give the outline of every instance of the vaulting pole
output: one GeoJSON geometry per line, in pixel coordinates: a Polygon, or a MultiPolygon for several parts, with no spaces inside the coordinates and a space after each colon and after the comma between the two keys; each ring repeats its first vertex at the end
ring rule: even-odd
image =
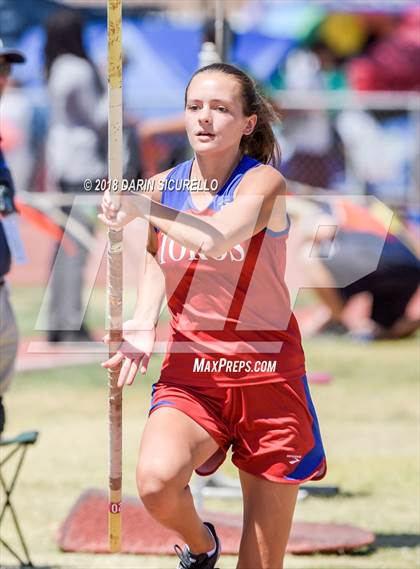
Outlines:
{"type": "Polygon", "coordinates": [[[219,55],[220,61],[224,61],[224,8],[222,0],[215,0],[215,39],[216,49],[219,55]]]}
{"type": "MultiPolygon", "coordinates": [[[[122,0],[107,0],[108,64],[108,175],[111,188],[111,199],[116,206],[119,201],[118,190],[121,186],[122,174],[122,32],[122,0]]],[[[122,389],[116,386],[120,370],[119,366],[108,371],[109,403],[109,544],[110,553],[121,551],[121,509],[122,467],[122,389]]],[[[107,266],[107,312],[110,341],[110,357],[114,354],[122,339],[122,246],[123,232],[108,229],[107,266]]]]}

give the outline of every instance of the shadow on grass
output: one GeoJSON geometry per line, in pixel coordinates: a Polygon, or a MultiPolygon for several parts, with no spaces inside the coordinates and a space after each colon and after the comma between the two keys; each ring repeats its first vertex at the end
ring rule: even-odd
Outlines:
{"type": "Polygon", "coordinates": [[[420,546],[420,535],[416,534],[376,534],[376,541],[371,545],[353,552],[348,553],[353,557],[369,555],[374,553],[381,548],[388,549],[411,548],[415,548],[420,546]]]}
{"type": "Polygon", "coordinates": [[[36,564],[32,565],[26,565],[28,564],[22,565],[17,563],[8,565],[2,563],[1,565],[1,569],[60,569],[60,565],[40,565],[36,564]]]}
{"type": "Polygon", "coordinates": [[[355,492],[353,491],[341,490],[340,487],[328,486],[325,487],[321,486],[310,486],[302,485],[300,488],[307,491],[309,496],[319,498],[342,498],[346,499],[351,498],[366,498],[371,496],[371,493],[367,491],[359,491],[355,492]]]}
{"type": "Polygon", "coordinates": [[[352,491],[342,491],[340,489],[336,495],[337,498],[345,498],[343,499],[352,498],[366,498],[371,496],[371,492],[365,491],[356,491],[358,492],[352,491]]]}
{"type": "Polygon", "coordinates": [[[420,535],[414,534],[376,534],[375,542],[370,545],[351,551],[324,552],[323,555],[334,557],[334,555],[346,555],[352,557],[362,557],[371,555],[377,552],[378,549],[382,548],[389,549],[410,548],[414,548],[420,546],[420,535]]]}
{"type": "Polygon", "coordinates": [[[376,539],[375,546],[378,548],[398,549],[399,548],[414,548],[420,546],[420,535],[416,534],[376,534],[376,539]]]}

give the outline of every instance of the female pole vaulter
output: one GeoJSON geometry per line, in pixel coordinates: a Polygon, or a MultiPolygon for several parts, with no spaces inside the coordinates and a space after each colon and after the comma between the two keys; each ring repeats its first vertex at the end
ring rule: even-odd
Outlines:
{"type": "Polygon", "coordinates": [[[154,344],[156,327],[165,291],[171,315],[171,337],[158,382],[154,384],[150,411],[141,442],[137,471],[138,492],[147,510],[161,524],[177,532],[187,544],[183,549],[176,545],[180,569],[214,569],[222,547],[214,527],[198,517],[188,483],[195,469],[201,475],[212,474],[224,460],[228,449],[232,446],[232,461],[238,467],[243,493],[244,517],[237,569],[282,569],[299,483],[324,477],[327,467],[317,419],[305,377],[305,364],[298,325],[292,313],[284,277],[288,220],[285,209],[285,183],[278,171],[268,164],[278,149],[270,124],[276,116],[247,75],[233,66],[219,62],[198,70],[187,85],[185,97],[185,123],[194,158],[154,177],[154,192],[123,195],[118,211],[110,202],[109,194],[104,194],[100,219],[110,227],[120,228],[139,216],[149,221],[148,253],[133,319],[124,324],[124,340],[116,354],[102,365],[108,368],[123,362],[118,385],[131,385],[138,370],[145,374],[154,344]],[[195,191],[198,182],[202,191],[195,191]]]}

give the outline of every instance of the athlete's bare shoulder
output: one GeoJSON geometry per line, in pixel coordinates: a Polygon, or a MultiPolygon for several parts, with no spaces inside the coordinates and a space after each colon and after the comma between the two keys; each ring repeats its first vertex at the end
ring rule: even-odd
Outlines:
{"type": "Polygon", "coordinates": [[[286,181],[280,172],[270,165],[262,164],[248,170],[244,176],[241,184],[240,193],[269,196],[278,196],[286,194],[286,181]]]}

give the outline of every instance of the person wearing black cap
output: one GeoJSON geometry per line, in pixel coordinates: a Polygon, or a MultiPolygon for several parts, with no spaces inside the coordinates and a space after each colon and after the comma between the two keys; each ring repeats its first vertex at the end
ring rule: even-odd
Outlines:
{"type": "MultiPolygon", "coordinates": [[[[11,269],[12,256],[6,235],[5,222],[7,217],[16,212],[14,197],[15,192],[12,177],[4,158],[1,147],[1,137],[0,139],[0,315],[0,350],[1,354],[0,363],[0,437],[4,429],[5,423],[5,411],[3,401],[3,395],[9,386],[12,379],[18,344],[18,334],[16,321],[10,301],[5,277],[11,269]]],[[[25,56],[17,50],[5,47],[0,38],[0,98],[6,86],[11,70],[12,64],[21,64],[25,62],[25,56]]]]}

